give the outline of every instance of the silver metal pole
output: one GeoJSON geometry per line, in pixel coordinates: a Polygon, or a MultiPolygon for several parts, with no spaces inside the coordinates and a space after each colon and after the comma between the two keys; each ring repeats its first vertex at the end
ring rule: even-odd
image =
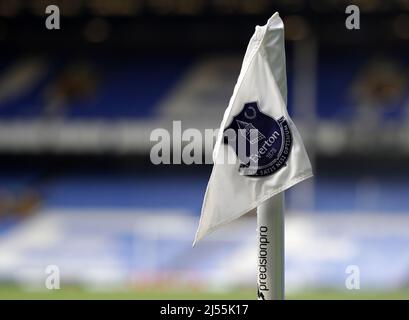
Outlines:
{"type": "Polygon", "coordinates": [[[260,205],[257,210],[257,219],[258,247],[257,254],[258,276],[257,280],[258,284],[258,300],[283,300],[285,296],[284,293],[285,267],[284,232],[284,192],[281,193],[267,200],[260,205]]]}

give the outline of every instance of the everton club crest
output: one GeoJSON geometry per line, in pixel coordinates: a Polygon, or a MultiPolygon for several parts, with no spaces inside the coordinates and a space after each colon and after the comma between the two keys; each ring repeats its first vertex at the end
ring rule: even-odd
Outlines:
{"type": "Polygon", "coordinates": [[[260,111],[257,102],[251,102],[245,104],[241,112],[233,118],[232,122],[225,130],[225,143],[232,143],[231,139],[226,139],[228,130],[234,130],[236,139],[235,137],[232,147],[234,147],[240,163],[239,170],[240,174],[247,176],[265,176],[273,174],[285,166],[289,157],[292,145],[292,137],[289,125],[284,117],[277,120],[265,114],[260,111]]]}

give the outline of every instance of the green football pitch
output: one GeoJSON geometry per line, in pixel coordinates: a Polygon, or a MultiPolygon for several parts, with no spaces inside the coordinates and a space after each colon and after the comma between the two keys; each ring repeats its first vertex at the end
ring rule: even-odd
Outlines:
{"type": "MultiPolygon", "coordinates": [[[[58,290],[35,290],[23,289],[14,285],[0,285],[0,300],[9,299],[78,299],[82,300],[93,299],[124,299],[128,300],[139,299],[160,299],[167,300],[173,299],[204,300],[212,299],[221,300],[240,300],[255,299],[256,295],[255,291],[251,290],[237,290],[229,292],[211,292],[195,290],[172,290],[158,289],[154,290],[148,289],[117,290],[105,291],[84,289],[80,287],[72,286],[62,287],[58,290]]],[[[409,290],[393,291],[365,291],[361,290],[351,291],[318,290],[316,291],[309,291],[287,294],[286,299],[306,299],[310,300],[323,299],[402,299],[409,300],[409,290]]]]}

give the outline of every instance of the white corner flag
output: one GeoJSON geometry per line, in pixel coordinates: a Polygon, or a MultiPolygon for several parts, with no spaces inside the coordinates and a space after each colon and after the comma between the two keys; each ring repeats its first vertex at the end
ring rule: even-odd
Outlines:
{"type": "Polygon", "coordinates": [[[204,199],[199,226],[196,234],[195,243],[217,228],[243,215],[259,206],[268,199],[280,193],[294,185],[312,176],[311,165],[300,136],[287,111],[287,95],[284,38],[284,26],[279,14],[275,13],[264,26],[257,26],[247,48],[238,80],[223,118],[213,154],[214,165],[204,199]],[[228,133],[229,140],[226,144],[226,132],[237,134],[233,143],[228,133]],[[245,146],[246,153],[240,152],[240,146],[245,146]]]}

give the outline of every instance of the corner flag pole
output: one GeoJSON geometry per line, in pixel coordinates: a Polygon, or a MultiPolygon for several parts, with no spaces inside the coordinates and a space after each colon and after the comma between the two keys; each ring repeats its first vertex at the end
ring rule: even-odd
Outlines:
{"type": "Polygon", "coordinates": [[[257,209],[257,227],[258,239],[257,262],[258,275],[257,279],[258,285],[258,300],[284,300],[285,263],[284,246],[284,191],[277,195],[270,198],[261,204],[257,209]]]}

